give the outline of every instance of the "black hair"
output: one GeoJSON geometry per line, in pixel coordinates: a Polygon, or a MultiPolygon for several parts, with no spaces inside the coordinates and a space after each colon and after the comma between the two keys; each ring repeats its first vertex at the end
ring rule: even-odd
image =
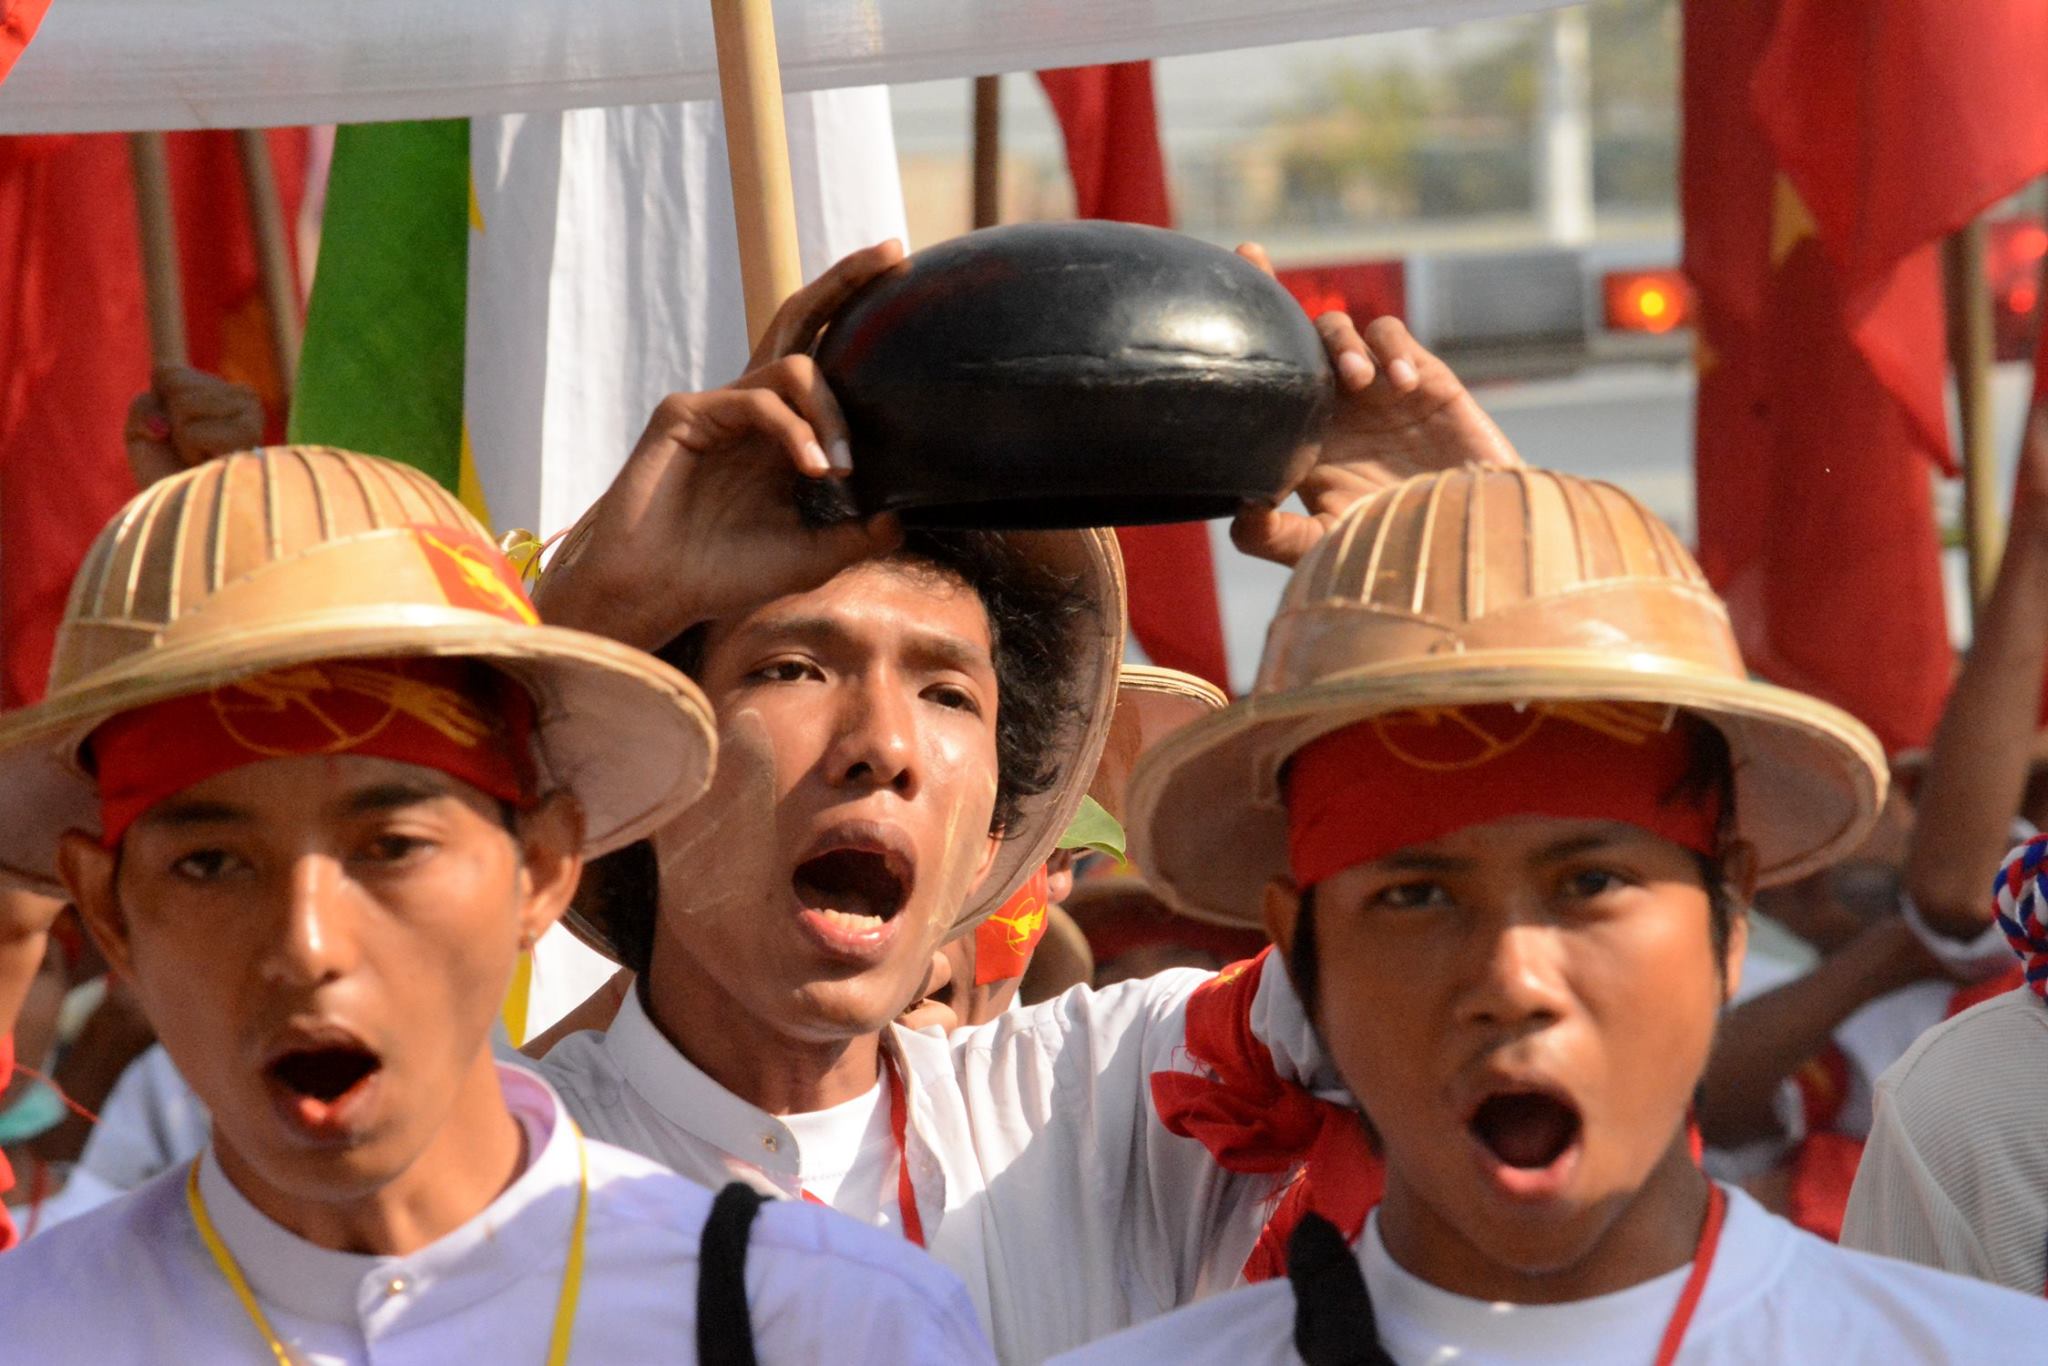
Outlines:
{"type": "MultiPolygon", "coordinates": [[[[1052,789],[1073,753],[1072,738],[1086,701],[1074,667],[1072,643],[1077,626],[1098,610],[1078,580],[1026,557],[1008,537],[994,532],[911,529],[902,546],[882,563],[937,580],[958,582],[975,592],[987,615],[997,692],[996,729],[997,789],[991,820],[991,833],[1013,832],[1026,800],[1052,789]]],[[[607,927],[624,966],[644,975],[650,966],[659,896],[659,869],[650,843],[644,840],[589,862],[574,904],[581,913],[607,927]]],[[[702,678],[711,625],[707,622],[690,628],[653,653],[693,680],[702,678]]]]}

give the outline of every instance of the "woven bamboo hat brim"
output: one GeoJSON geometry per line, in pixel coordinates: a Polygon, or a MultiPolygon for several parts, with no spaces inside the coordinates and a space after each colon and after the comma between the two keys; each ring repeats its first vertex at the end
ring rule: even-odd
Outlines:
{"type": "Polygon", "coordinates": [[[956,936],[998,910],[1054,851],[1093,782],[1113,721],[1127,625],[1126,587],[1121,556],[1114,534],[1106,529],[1004,532],[1003,539],[1025,559],[1070,582],[1093,610],[1077,615],[1065,655],[1075,672],[1076,695],[1083,710],[1071,718],[1055,748],[1061,764],[1057,781],[1047,792],[1025,800],[979,896],[970,900],[953,930],[956,936]]]}
{"type": "Polygon", "coordinates": [[[585,810],[585,854],[602,853],[652,830],[703,794],[716,749],[711,710],[694,683],[652,657],[604,638],[538,624],[501,555],[458,501],[419,471],[385,460],[322,448],[283,447],[225,457],[155,484],[131,501],[98,535],[74,581],[58,635],[45,700],[0,720],[0,876],[61,895],[53,867],[56,838],[68,829],[99,831],[96,789],[82,762],[81,746],[97,727],[116,714],[282,668],[343,657],[472,657],[521,682],[536,702],[535,760],[543,791],[567,790],[585,810]]]}
{"type": "Polygon", "coordinates": [[[1128,784],[1138,761],[1146,751],[1183,726],[1223,708],[1229,701],[1222,691],[1204,679],[1179,671],[1150,665],[1126,664],[1121,668],[1111,725],[1088,793],[1120,823],[1126,821],[1128,784]]]}
{"type": "Polygon", "coordinates": [[[1047,927],[1028,964],[1019,989],[1019,1000],[1028,1007],[1049,1000],[1076,986],[1091,982],[1095,963],[1087,939],[1074,919],[1058,904],[1047,907],[1047,927]]]}
{"type": "Polygon", "coordinates": [[[1468,469],[1411,479],[1350,510],[1296,568],[1268,634],[1258,680],[1250,696],[1175,733],[1141,760],[1132,782],[1128,831],[1134,861],[1154,887],[1186,913],[1228,924],[1257,925],[1264,885],[1288,874],[1287,821],[1279,780],[1287,759],[1321,735],[1384,713],[1419,707],[1587,700],[1682,707],[1726,735],[1734,767],[1734,836],[1755,846],[1763,884],[1787,881],[1835,861],[1859,844],[1882,803],[1887,780],[1883,751],[1869,729],[1831,704],[1748,678],[1723,606],[1677,538],[1633,498],[1610,485],[1546,471],[1468,469]]]}

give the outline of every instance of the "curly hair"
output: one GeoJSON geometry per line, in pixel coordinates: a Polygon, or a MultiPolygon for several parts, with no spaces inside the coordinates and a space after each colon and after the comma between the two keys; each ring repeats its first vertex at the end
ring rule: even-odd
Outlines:
{"type": "MultiPolygon", "coordinates": [[[[997,788],[990,829],[999,836],[1015,831],[1025,802],[1052,789],[1072,756],[1074,735],[1084,712],[1084,682],[1072,667],[1074,635],[1099,609],[1079,582],[1027,557],[1003,533],[913,528],[900,548],[881,562],[931,582],[963,585],[975,592],[987,616],[997,693],[996,721],[997,788]]],[[[651,958],[659,879],[650,845],[645,841],[590,862],[576,906],[609,927],[625,965],[644,974],[651,958]]],[[[700,623],[654,653],[693,680],[702,678],[709,625],[700,623]]]]}

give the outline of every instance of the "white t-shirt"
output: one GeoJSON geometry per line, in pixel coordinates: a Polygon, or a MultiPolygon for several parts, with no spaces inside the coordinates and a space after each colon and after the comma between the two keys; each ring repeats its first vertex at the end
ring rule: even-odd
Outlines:
{"type": "MultiPolygon", "coordinates": [[[[1924,1034],[1878,1081],[1876,1119],[1850,1195],[1843,1230],[1844,1244],[1989,1280],[2039,1297],[2048,1281],[2048,1005],[2023,986],[1973,1007],[1924,1034]]],[[[2038,1358],[2048,1361],[2048,1343],[2043,1343],[2038,1358]]]]}
{"type": "MultiPolygon", "coordinates": [[[[1685,1366],[1768,1366],[1804,1364],[1895,1366],[2040,1362],[2048,1339],[2048,1302],[1922,1268],[1838,1248],[1774,1216],[1741,1192],[1728,1190],[1729,1210],[1716,1256],[1677,1360],[1685,1366]]],[[[1688,1275],[1688,1266],[1617,1293],[1568,1304],[1526,1305],[1482,1302],[1446,1292],[1404,1271],[1385,1251],[1375,1214],[1360,1242],[1360,1261],[1385,1349],[1402,1366],[1647,1366],[1654,1358],[1688,1275]]],[[[1291,1285],[1278,1279],[1217,1297],[1055,1359],[1062,1366],[1123,1366],[1127,1363],[1172,1363],[1176,1366],[1299,1366],[1293,1343],[1295,1301],[1291,1285]]]]}
{"type": "MultiPolygon", "coordinates": [[[[310,1366],[438,1366],[451,1362],[538,1362],[546,1358],[581,1181],[578,1136],[551,1091],[531,1074],[500,1065],[506,1100],[537,1143],[526,1168],[497,1199],[464,1225],[407,1257],[361,1256],[320,1248],[274,1223],[236,1192],[208,1151],[201,1164],[201,1192],[209,1215],[277,1333],[310,1366]]],[[[201,1241],[187,1206],[184,1165],[0,1258],[0,1358],[32,1363],[256,1362],[268,1359],[262,1338],[201,1241]]],[[[957,1280],[900,1240],[812,1206],[777,1201],[762,1208],[751,1229],[745,1275],[758,1356],[763,1363],[927,1363],[944,1366],[993,1360],[957,1280]]],[[[694,1362],[699,1245],[712,1193],[631,1154],[588,1140],[589,1201],[583,1275],[570,1347],[577,1363],[694,1362]]]]}
{"type": "Polygon", "coordinates": [[[802,1194],[870,1226],[894,1225],[898,1217],[894,1207],[897,1161],[886,1087],[879,1082],[864,1095],[825,1110],[783,1116],[801,1151],[812,1158],[805,1165],[802,1194]]]}

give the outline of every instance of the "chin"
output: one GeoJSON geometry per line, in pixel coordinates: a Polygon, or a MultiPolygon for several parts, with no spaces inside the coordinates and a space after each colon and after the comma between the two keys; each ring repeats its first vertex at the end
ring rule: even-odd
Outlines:
{"type": "Polygon", "coordinates": [[[418,1145],[408,1144],[393,1134],[366,1138],[347,1145],[315,1150],[273,1140],[256,1149],[246,1144],[236,1145],[244,1161],[269,1186],[288,1198],[311,1205],[346,1204],[366,1199],[404,1174],[419,1154],[418,1145]]]}
{"type": "Polygon", "coordinates": [[[878,1033],[895,1021],[922,981],[921,975],[913,980],[903,974],[884,969],[830,981],[813,981],[799,992],[804,1018],[799,1031],[820,1039],[851,1039],[878,1033]]]}

